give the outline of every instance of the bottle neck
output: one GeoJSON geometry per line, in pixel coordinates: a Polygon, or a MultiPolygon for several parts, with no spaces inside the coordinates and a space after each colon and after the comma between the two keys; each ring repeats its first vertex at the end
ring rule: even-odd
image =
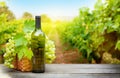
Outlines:
{"type": "Polygon", "coordinates": [[[36,17],[35,20],[35,29],[41,29],[41,17],[36,17]]]}
{"type": "Polygon", "coordinates": [[[41,26],[37,26],[36,24],[35,30],[41,30],[41,26]]]}

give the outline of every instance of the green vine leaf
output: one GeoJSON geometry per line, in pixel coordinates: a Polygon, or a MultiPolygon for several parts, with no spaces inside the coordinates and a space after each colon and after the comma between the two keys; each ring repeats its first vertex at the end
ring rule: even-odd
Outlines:
{"type": "Polygon", "coordinates": [[[28,43],[27,39],[25,38],[23,33],[21,33],[17,34],[14,38],[15,42],[15,46],[17,47],[20,46],[24,46],[22,45],[26,46],[28,43]]]}
{"type": "Polygon", "coordinates": [[[33,55],[33,52],[26,46],[22,46],[18,47],[16,51],[18,51],[18,58],[19,60],[23,58],[24,57],[28,57],[26,58],[31,59],[33,55]]]}
{"type": "Polygon", "coordinates": [[[19,49],[18,55],[18,59],[21,60],[24,55],[24,50],[22,48],[20,51],[19,49]]]}
{"type": "Polygon", "coordinates": [[[31,51],[32,50],[27,48],[25,54],[26,57],[31,60],[32,56],[33,56],[33,52],[31,51]]]}
{"type": "Polygon", "coordinates": [[[120,40],[118,40],[116,44],[115,49],[116,49],[120,50],[120,40]]]}
{"type": "Polygon", "coordinates": [[[29,33],[33,31],[34,30],[34,26],[35,26],[34,20],[26,20],[24,23],[24,28],[23,29],[24,33],[29,33]]]}

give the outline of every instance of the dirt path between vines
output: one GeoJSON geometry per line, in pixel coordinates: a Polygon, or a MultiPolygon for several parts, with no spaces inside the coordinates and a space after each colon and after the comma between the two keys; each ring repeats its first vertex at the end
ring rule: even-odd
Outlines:
{"type": "MultiPolygon", "coordinates": [[[[81,58],[80,54],[79,54],[77,49],[64,50],[64,49],[66,46],[62,45],[61,41],[60,40],[58,33],[55,34],[55,45],[56,45],[56,58],[53,63],[56,63],[56,64],[73,64],[73,63],[82,63],[83,62],[83,60],[82,61],[80,61],[80,58],[81,58]]],[[[85,61],[84,62],[85,62],[85,61]]]]}
{"type": "Polygon", "coordinates": [[[55,63],[64,63],[64,59],[63,56],[64,58],[63,53],[62,43],[61,45],[60,39],[58,35],[58,33],[55,34],[55,39],[56,51],[55,50],[56,54],[56,58],[54,62],[55,63]]]}

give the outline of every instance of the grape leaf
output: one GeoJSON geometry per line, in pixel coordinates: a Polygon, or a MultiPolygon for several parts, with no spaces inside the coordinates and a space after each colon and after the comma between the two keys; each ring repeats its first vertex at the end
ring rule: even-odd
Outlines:
{"type": "Polygon", "coordinates": [[[31,60],[31,59],[33,55],[33,53],[30,49],[26,48],[25,55],[27,58],[31,60]]]}
{"type": "Polygon", "coordinates": [[[26,38],[25,38],[23,33],[21,33],[17,34],[14,38],[15,42],[15,45],[16,47],[25,45],[26,46],[28,42],[26,38]]]}
{"type": "Polygon", "coordinates": [[[28,33],[33,31],[34,30],[34,26],[35,26],[34,20],[26,20],[24,23],[24,28],[23,29],[24,33],[28,33]]]}
{"type": "Polygon", "coordinates": [[[22,48],[20,51],[19,49],[18,55],[18,59],[21,60],[24,55],[24,53],[22,52],[24,52],[22,48]]]}
{"type": "Polygon", "coordinates": [[[18,58],[19,60],[23,58],[21,57],[28,57],[26,58],[31,59],[33,55],[32,51],[26,46],[22,46],[18,47],[16,51],[18,51],[18,58]]]}
{"type": "Polygon", "coordinates": [[[116,49],[120,50],[120,40],[118,41],[117,42],[115,48],[116,49]]]}

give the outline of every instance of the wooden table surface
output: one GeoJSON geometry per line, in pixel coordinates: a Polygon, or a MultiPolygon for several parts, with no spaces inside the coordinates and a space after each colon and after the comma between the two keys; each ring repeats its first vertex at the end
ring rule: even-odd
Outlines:
{"type": "MultiPolygon", "coordinates": [[[[26,72],[22,72],[11,69],[8,68],[1,64],[0,65],[0,70],[3,70],[1,71],[0,72],[1,73],[3,73],[8,75],[12,78],[120,78],[120,67],[119,63],[118,65],[112,64],[47,64],[46,67],[46,72],[44,73],[38,73],[26,72]]],[[[0,78],[4,78],[2,77],[0,77],[0,78]]]]}

